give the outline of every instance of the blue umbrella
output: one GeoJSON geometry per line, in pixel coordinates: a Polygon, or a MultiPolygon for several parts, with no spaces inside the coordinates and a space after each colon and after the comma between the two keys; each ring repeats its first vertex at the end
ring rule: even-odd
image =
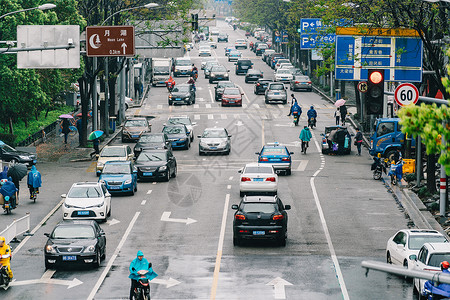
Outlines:
{"type": "Polygon", "coordinates": [[[93,140],[98,138],[104,134],[104,132],[100,130],[96,130],[92,132],[91,133],[88,137],[88,140],[93,140]]]}

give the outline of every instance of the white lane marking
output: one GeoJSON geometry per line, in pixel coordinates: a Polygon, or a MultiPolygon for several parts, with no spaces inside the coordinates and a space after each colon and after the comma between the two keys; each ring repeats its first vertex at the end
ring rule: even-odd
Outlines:
{"type": "Polygon", "coordinates": [[[272,285],[274,288],[274,298],[277,299],[286,299],[285,288],[286,284],[287,286],[291,286],[293,285],[289,282],[279,277],[276,278],[272,280],[268,283],[265,285],[272,285]]]}
{"type": "Polygon", "coordinates": [[[257,109],[261,108],[260,107],[259,104],[253,104],[253,107],[257,109]]]}
{"type": "Polygon", "coordinates": [[[155,284],[166,285],[166,288],[168,288],[179,284],[182,283],[177,280],[170,277],[168,278],[170,279],[165,279],[155,278],[151,280],[152,284],[155,284]]]}
{"type": "Polygon", "coordinates": [[[157,109],[162,109],[162,105],[157,105],[157,109]]]}
{"type": "MultiPolygon", "coordinates": [[[[310,179],[310,183],[313,193],[315,203],[318,210],[321,222],[326,238],[329,249],[339,283],[344,300],[350,300],[349,296],[343,276],[340,266],[331,238],[325,218],[323,212],[317,192],[314,181],[316,176],[321,172],[322,168],[319,168],[310,179]]],[[[314,133],[313,132],[313,138],[317,149],[320,153],[320,148],[314,133]]],[[[323,164],[325,159],[321,157],[323,164]]]]}
{"type": "Polygon", "coordinates": [[[227,115],[225,114],[221,114],[221,119],[227,119],[227,115]]]}
{"type": "Polygon", "coordinates": [[[198,109],[199,108],[199,104],[194,104],[194,109],[198,109]]]}
{"type": "Polygon", "coordinates": [[[201,119],[200,118],[200,115],[194,115],[194,119],[197,120],[201,119]]]}
{"type": "Polygon", "coordinates": [[[209,84],[208,88],[209,87],[208,89],[209,91],[211,102],[211,103],[215,103],[215,96],[214,98],[211,88],[212,88],[209,84]]]}
{"type": "Polygon", "coordinates": [[[107,221],[106,224],[108,224],[110,226],[120,223],[120,221],[116,219],[111,219],[107,221]]]}
{"type": "Polygon", "coordinates": [[[196,98],[195,101],[204,102],[205,101],[204,98],[199,97],[201,98],[196,98]]]}
{"type": "Polygon", "coordinates": [[[231,189],[231,185],[227,185],[227,189],[231,189]]]}
{"type": "Polygon", "coordinates": [[[211,108],[211,104],[208,103],[206,104],[205,105],[206,108],[211,108]]]}
{"type": "Polygon", "coordinates": [[[243,109],[247,108],[248,105],[244,103],[242,106],[242,108],[245,108],[243,109]]]}
{"type": "Polygon", "coordinates": [[[163,213],[160,220],[162,221],[169,222],[184,223],[187,225],[197,222],[195,219],[188,218],[186,219],[182,219],[170,218],[171,212],[163,212],[163,213]]]}
{"type": "Polygon", "coordinates": [[[208,114],[208,119],[210,120],[214,118],[213,114],[208,114]]]}
{"type": "Polygon", "coordinates": [[[233,176],[230,176],[229,179],[230,181],[233,180],[233,176]]]}
{"type": "Polygon", "coordinates": [[[145,205],[147,200],[142,200],[141,205],[145,205]]]}
{"type": "Polygon", "coordinates": [[[146,194],[151,194],[152,192],[152,190],[148,190],[146,194]]]}
{"type": "Polygon", "coordinates": [[[239,114],[234,114],[234,118],[236,119],[240,118],[239,114]]]}
{"type": "Polygon", "coordinates": [[[213,279],[213,284],[211,290],[211,295],[210,299],[215,299],[216,295],[217,288],[220,269],[221,259],[222,255],[224,238],[226,225],[227,216],[230,197],[230,194],[226,194],[226,196],[225,200],[222,220],[220,234],[219,238],[217,254],[216,259],[214,272],[213,279]]]}
{"type": "Polygon", "coordinates": [[[295,170],[300,171],[305,171],[306,167],[308,163],[308,160],[301,160],[299,165],[297,169],[295,170]]]}
{"type": "Polygon", "coordinates": [[[140,214],[139,210],[138,212],[136,212],[127,229],[119,244],[115,250],[106,267],[100,276],[96,284],[89,295],[87,299],[88,300],[92,300],[96,294],[107,275],[113,264],[125,242],[133,227],[136,221],[140,214]]]}
{"type": "Polygon", "coordinates": [[[278,104],[279,109],[280,108],[284,108],[284,105],[280,104],[278,104]]]}
{"type": "Polygon", "coordinates": [[[75,278],[72,280],[67,280],[53,279],[51,278],[56,271],[54,270],[47,270],[42,276],[40,279],[17,281],[14,278],[10,285],[13,286],[17,286],[33,284],[42,283],[46,284],[50,284],[67,285],[67,289],[83,284],[83,282],[75,278]]]}
{"type": "MultiPolygon", "coordinates": [[[[240,85],[236,85],[240,90],[240,91],[244,93],[244,97],[246,100],[246,102],[250,103],[250,101],[248,97],[247,96],[247,95],[244,90],[240,85]]],[[[245,105],[245,107],[248,105],[244,104],[243,103],[243,108],[245,105]]]]}

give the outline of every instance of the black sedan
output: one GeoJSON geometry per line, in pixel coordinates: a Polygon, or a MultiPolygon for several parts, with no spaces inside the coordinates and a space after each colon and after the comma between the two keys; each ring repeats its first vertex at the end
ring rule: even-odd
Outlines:
{"type": "Polygon", "coordinates": [[[44,248],[45,260],[45,268],[48,269],[64,264],[70,265],[77,264],[90,264],[96,267],[100,266],[101,260],[105,258],[106,254],[106,239],[105,234],[96,221],[92,220],[66,220],[57,224],[51,234],[47,233],[43,234],[49,238],[44,248]]]}
{"type": "Polygon", "coordinates": [[[195,92],[191,84],[177,84],[173,89],[171,93],[169,94],[168,99],[168,103],[169,105],[178,104],[186,104],[188,105],[195,104],[195,92]]]}
{"type": "Polygon", "coordinates": [[[32,154],[24,151],[21,151],[17,150],[1,141],[0,142],[0,160],[5,161],[3,162],[20,163],[27,164],[25,165],[30,166],[36,164],[37,160],[37,158],[36,154],[32,154]]]}
{"type": "Polygon", "coordinates": [[[282,246],[286,246],[288,216],[286,210],[292,209],[290,205],[284,205],[278,196],[245,196],[241,201],[239,205],[233,204],[231,208],[236,210],[233,223],[233,244],[236,246],[241,244],[241,240],[246,239],[264,239],[275,240],[282,246]]]}
{"type": "Polygon", "coordinates": [[[190,146],[191,137],[190,139],[190,133],[185,125],[166,125],[165,127],[164,125],[162,132],[166,134],[169,139],[170,142],[173,149],[178,148],[182,148],[187,150],[191,147],[190,146]]]}
{"type": "Polygon", "coordinates": [[[171,150],[143,150],[137,159],[135,165],[138,171],[137,175],[139,180],[152,179],[161,179],[168,182],[171,177],[176,177],[177,173],[177,163],[175,158],[171,150]]]}
{"type": "Polygon", "coordinates": [[[237,87],[233,82],[229,81],[219,81],[216,86],[215,89],[215,100],[217,101],[221,101],[224,90],[227,87],[237,87]]]}
{"type": "Polygon", "coordinates": [[[217,40],[217,42],[228,42],[228,34],[224,33],[219,33],[217,40]]]}
{"type": "Polygon", "coordinates": [[[254,94],[258,95],[259,94],[265,94],[265,92],[269,83],[273,82],[273,80],[260,78],[260,79],[257,80],[255,85],[254,88],[254,94]]]}
{"type": "Polygon", "coordinates": [[[228,81],[229,79],[229,73],[228,75],[229,70],[228,70],[223,66],[221,65],[217,65],[212,67],[209,76],[209,83],[212,83],[218,81],[228,81]]]}
{"type": "Polygon", "coordinates": [[[245,83],[255,82],[262,78],[263,78],[263,72],[257,69],[251,69],[249,70],[248,70],[245,76],[245,83]]]}
{"type": "Polygon", "coordinates": [[[166,134],[162,133],[146,133],[141,136],[139,140],[136,144],[134,148],[134,153],[135,157],[138,157],[141,152],[145,149],[171,149],[171,144],[166,134]]]}

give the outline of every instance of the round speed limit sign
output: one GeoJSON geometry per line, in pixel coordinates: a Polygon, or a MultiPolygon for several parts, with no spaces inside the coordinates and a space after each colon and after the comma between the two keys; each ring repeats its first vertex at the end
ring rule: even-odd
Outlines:
{"type": "Polygon", "coordinates": [[[399,106],[406,106],[412,104],[416,104],[419,98],[419,92],[417,88],[417,87],[410,83],[403,83],[397,87],[394,93],[395,95],[395,100],[399,106]]]}

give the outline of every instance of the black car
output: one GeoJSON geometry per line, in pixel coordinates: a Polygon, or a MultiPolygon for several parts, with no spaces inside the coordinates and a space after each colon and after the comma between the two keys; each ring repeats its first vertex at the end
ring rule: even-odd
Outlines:
{"type": "Polygon", "coordinates": [[[212,83],[216,81],[225,80],[229,80],[229,73],[228,75],[229,70],[227,70],[224,66],[220,65],[216,65],[212,67],[209,76],[209,83],[212,83]]]}
{"type": "Polygon", "coordinates": [[[286,210],[292,209],[290,205],[284,205],[278,196],[244,196],[239,205],[232,205],[232,209],[236,210],[233,223],[233,243],[235,246],[240,245],[243,239],[268,239],[277,241],[282,246],[286,246],[288,216],[286,210]]]}
{"type": "Polygon", "coordinates": [[[217,42],[228,42],[228,34],[224,33],[219,33],[217,40],[217,42]]]}
{"type": "Polygon", "coordinates": [[[269,46],[267,44],[263,43],[259,44],[255,47],[255,53],[257,56],[261,56],[267,48],[268,50],[269,48],[269,46]]]}
{"type": "Polygon", "coordinates": [[[99,267],[102,259],[106,257],[106,239],[105,234],[96,221],[92,220],[64,220],[56,225],[52,232],[43,234],[49,238],[44,248],[45,262],[45,268],[48,269],[64,264],[70,265],[77,264],[90,264],[99,267]]]}
{"type": "Polygon", "coordinates": [[[190,146],[191,137],[190,139],[190,133],[185,125],[165,125],[163,128],[162,132],[166,134],[169,139],[171,143],[172,148],[182,148],[187,150],[191,147],[190,146]]]}
{"type": "Polygon", "coordinates": [[[259,71],[261,70],[254,69],[252,69],[248,71],[245,77],[245,83],[255,82],[259,80],[261,78],[263,78],[263,72],[259,71]]]}
{"type": "Polygon", "coordinates": [[[30,166],[36,164],[37,160],[37,155],[22,151],[17,150],[1,141],[0,142],[0,160],[5,161],[3,162],[20,163],[27,164],[25,165],[30,166]]]}
{"type": "Polygon", "coordinates": [[[172,177],[176,177],[177,173],[177,163],[175,158],[171,150],[164,149],[162,150],[143,150],[137,159],[135,165],[138,171],[137,174],[139,180],[150,179],[161,179],[167,181],[172,177]]]}
{"type": "Polygon", "coordinates": [[[273,82],[273,80],[269,79],[265,79],[261,78],[257,80],[255,85],[254,88],[254,94],[258,95],[259,94],[265,94],[265,92],[269,83],[273,82]]]}
{"type": "Polygon", "coordinates": [[[166,134],[162,133],[146,133],[141,136],[139,140],[136,144],[134,148],[134,151],[135,157],[138,157],[140,153],[144,150],[157,149],[171,149],[171,144],[166,134]]]}
{"type": "Polygon", "coordinates": [[[235,74],[237,75],[242,74],[246,74],[248,70],[252,68],[253,64],[250,59],[238,59],[238,61],[234,64],[236,65],[235,74]]]}
{"type": "Polygon", "coordinates": [[[195,92],[192,85],[190,84],[177,84],[172,90],[168,97],[168,103],[169,105],[178,104],[186,104],[188,105],[195,104],[195,92]]]}
{"type": "Polygon", "coordinates": [[[233,82],[229,81],[219,81],[216,86],[215,89],[215,100],[217,101],[221,101],[224,89],[226,88],[224,87],[237,87],[233,82]]]}

